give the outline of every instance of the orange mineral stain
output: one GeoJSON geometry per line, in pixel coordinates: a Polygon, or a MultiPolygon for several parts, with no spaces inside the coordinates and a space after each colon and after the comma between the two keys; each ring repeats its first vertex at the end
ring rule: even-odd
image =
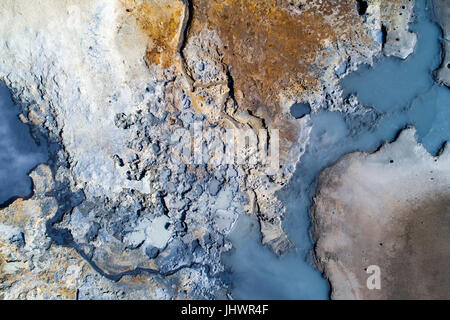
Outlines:
{"type": "Polygon", "coordinates": [[[147,49],[145,58],[147,65],[157,64],[165,68],[167,68],[175,64],[185,15],[187,10],[184,4],[181,0],[121,0],[122,7],[126,15],[132,15],[135,19],[139,28],[148,39],[147,49]]]}

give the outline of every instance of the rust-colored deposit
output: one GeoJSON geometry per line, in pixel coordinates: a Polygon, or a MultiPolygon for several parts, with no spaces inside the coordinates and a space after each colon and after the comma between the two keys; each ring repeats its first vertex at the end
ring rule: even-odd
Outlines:
{"type": "Polygon", "coordinates": [[[319,85],[318,76],[320,65],[317,61],[323,49],[338,41],[360,37],[358,28],[362,21],[358,14],[354,0],[294,1],[272,0],[259,1],[237,0],[193,0],[193,17],[190,31],[190,35],[198,34],[205,27],[216,30],[223,43],[226,63],[230,66],[230,71],[233,78],[238,102],[242,107],[255,111],[261,107],[273,106],[277,104],[280,91],[290,88],[296,92],[317,89],[319,85]]]}
{"type": "Polygon", "coordinates": [[[167,68],[175,64],[175,60],[177,56],[180,38],[184,22],[184,18],[187,10],[182,0],[120,0],[126,15],[132,15],[136,20],[137,24],[142,31],[148,38],[148,42],[146,56],[146,61],[147,65],[157,64],[162,66],[163,68],[167,68]]]}
{"type": "MultiPolygon", "coordinates": [[[[217,48],[232,77],[233,90],[235,98],[241,110],[249,110],[254,115],[264,119],[269,126],[280,129],[281,138],[295,143],[297,139],[297,124],[281,119],[286,116],[280,110],[280,95],[295,100],[303,94],[321,90],[320,78],[325,67],[329,67],[325,61],[328,55],[333,54],[336,44],[350,46],[367,42],[368,37],[363,27],[363,20],[357,13],[356,0],[324,0],[318,1],[288,0],[190,0],[190,13],[185,0],[121,0],[126,13],[134,17],[139,27],[149,39],[146,60],[148,65],[157,64],[165,68],[178,64],[179,50],[182,45],[184,29],[188,28],[187,41],[193,37],[199,36],[204,29],[215,30],[222,44],[222,48],[217,48]],[[188,15],[192,16],[186,27],[188,15]]],[[[193,96],[194,106],[201,97],[193,96]]]]}

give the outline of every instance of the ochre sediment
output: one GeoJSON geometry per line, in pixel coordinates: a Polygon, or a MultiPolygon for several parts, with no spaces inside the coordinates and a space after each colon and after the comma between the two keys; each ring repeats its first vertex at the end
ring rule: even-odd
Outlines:
{"type": "Polygon", "coordinates": [[[125,16],[130,16],[135,19],[140,29],[148,38],[147,50],[145,58],[148,65],[156,64],[160,65],[165,69],[175,64],[175,60],[177,56],[185,14],[187,9],[183,0],[146,0],[142,1],[136,0],[120,0],[125,16]]]}
{"type": "Polygon", "coordinates": [[[318,90],[320,86],[320,62],[318,58],[324,54],[323,50],[338,42],[364,40],[365,35],[361,34],[362,18],[357,14],[354,1],[323,1],[316,3],[308,1],[279,1],[275,0],[259,1],[227,0],[223,1],[193,0],[193,15],[189,35],[197,35],[205,28],[216,30],[223,45],[224,62],[230,67],[230,73],[233,79],[236,100],[242,108],[270,117],[279,115],[279,93],[283,91],[292,91],[296,97],[302,92],[318,90]]]}

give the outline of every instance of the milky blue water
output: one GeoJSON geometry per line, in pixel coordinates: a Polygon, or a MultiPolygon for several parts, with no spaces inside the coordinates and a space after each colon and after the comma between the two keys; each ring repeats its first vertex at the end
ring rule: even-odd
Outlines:
{"type": "Polygon", "coordinates": [[[38,146],[31,136],[29,127],[21,122],[18,118],[19,111],[18,107],[13,104],[9,91],[4,84],[0,82],[0,185],[0,205],[16,197],[26,197],[32,194],[32,183],[28,174],[37,164],[47,161],[47,152],[45,145],[38,146]]]}
{"type": "Polygon", "coordinates": [[[356,72],[349,75],[341,81],[345,96],[354,93],[363,105],[374,108],[365,113],[351,115],[337,112],[320,111],[310,115],[313,126],[310,142],[289,185],[277,195],[285,203],[287,211],[284,227],[295,248],[279,259],[267,248],[260,244],[258,222],[249,218],[242,218],[238,223],[231,239],[235,247],[231,254],[224,259],[232,272],[233,288],[232,293],[234,298],[241,299],[327,299],[329,295],[329,287],[327,282],[313,266],[310,258],[312,246],[311,222],[309,210],[316,188],[316,178],[322,170],[336,162],[341,156],[354,151],[375,151],[383,142],[394,140],[400,130],[409,125],[415,126],[417,130],[417,139],[433,154],[437,153],[444,142],[450,140],[450,90],[434,83],[431,73],[440,64],[440,30],[430,19],[430,13],[424,0],[416,1],[415,13],[418,18],[410,25],[410,29],[418,34],[418,43],[413,54],[404,61],[394,58],[383,58],[372,67],[363,66],[356,72]]]}
{"type": "Polygon", "coordinates": [[[311,112],[311,109],[309,105],[304,103],[296,103],[292,105],[290,110],[291,114],[294,118],[299,119],[303,117],[311,112]]]}

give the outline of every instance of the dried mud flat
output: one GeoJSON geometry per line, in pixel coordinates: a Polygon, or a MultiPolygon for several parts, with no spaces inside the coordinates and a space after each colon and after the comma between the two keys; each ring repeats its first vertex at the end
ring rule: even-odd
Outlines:
{"type": "Polygon", "coordinates": [[[325,170],[320,177],[319,187],[313,210],[314,228],[317,242],[316,249],[318,264],[332,284],[332,299],[448,299],[450,295],[450,177],[449,173],[450,155],[447,147],[437,158],[429,155],[425,149],[415,141],[414,130],[408,129],[394,142],[384,146],[374,154],[355,153],[346,156],[335,165],[325,170]],[[381,273],[381,289],[369,290],[365,283],[370,275],[366,271],[370,265],[379,266],[381,273]]]}

